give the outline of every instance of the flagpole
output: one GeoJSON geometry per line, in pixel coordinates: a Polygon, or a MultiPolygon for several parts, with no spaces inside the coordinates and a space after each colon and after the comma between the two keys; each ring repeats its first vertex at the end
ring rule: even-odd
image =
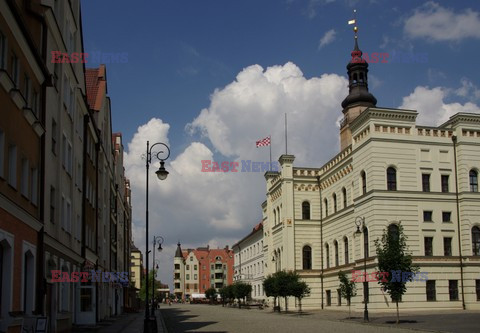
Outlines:
{"type": "Polygon", "coordinates": [[[270,171],[272,171],[272,154],[271,149],[272,145],[271,138],[271,134],[269,135],[270,141],[270,146],[269,144],[270,150],[270,171]]]}
{"type": "Polygon", "coordinates": [[[288,154],[287,149],[287,113],[285,113],[285,152],[286,156],[288,154]]]}

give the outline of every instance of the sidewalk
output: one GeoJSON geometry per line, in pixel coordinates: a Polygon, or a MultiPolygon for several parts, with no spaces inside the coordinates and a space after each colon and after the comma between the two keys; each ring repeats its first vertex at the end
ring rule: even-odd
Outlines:
{"type": "MultiPolygon", "coordinates": [[[[114,318],[97,323],[95,326],[79,326],[72,328],[72,332],[79,333],[87,332],[108,333],[143,333],[144,321],[145,312],[141,311],[137,313],[126,313],[114,318]]],[[[160,310],[156,310],[157,323],[158,329],[158,333],[167,333],[161,312],[160,310]]]]}
{"type": "Polygon", "coordinates": [[[396,325],[396,314],[391,312],[386,312],[382,313],[374,312],[369,312],[369,323],[364,323],[363,318],[363,312],[352,312],[352,317],[348,319],[348,312],[333,310],[311,310],[300,314],[294,312],[290,312],[286,315],[293,316],[304,316],[324,320],[361,323],[366,325],[370,325],[403,328],[417,330],[424,330],[438,332],[473,332],[478,331],[478,324],[480,321],[480,311],[468,310],[446,310],[414,312],[406,310],[400,311],[400,323],[396,325]]]}

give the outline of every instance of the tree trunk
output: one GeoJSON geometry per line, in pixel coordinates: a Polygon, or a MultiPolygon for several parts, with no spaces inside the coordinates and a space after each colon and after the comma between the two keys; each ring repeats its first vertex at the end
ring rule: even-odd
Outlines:
{"type": "Polygon", "coordinates": [[[350,300],[347,300],[349,308],[349,318],[348,319],[352,318],[351,317],[351,304],[350,300]]]}
{"type": "Polygon", "coordinates": [[[288,301],[287,297],[284,297],[285,301],[285,312],[288,312],[288,301]]]}
{"type": "Polygon", "coordinates": [[[399,324],[399,310],[398,301],[397,299],[396,304],[397,319],[397,322],[395,323],[399,324]]]}
{"type": "Polygon", "coordinates": [[[301,314],[302,310],[301,297],[300,299],[299,297],[299,311],[301,314]]]}

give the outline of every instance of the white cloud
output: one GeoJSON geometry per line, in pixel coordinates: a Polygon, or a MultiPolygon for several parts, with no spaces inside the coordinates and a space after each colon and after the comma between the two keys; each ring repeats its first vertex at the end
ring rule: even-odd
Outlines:
{"type": "MultiPolygon", "coordinates": [[[[201,172],[203,160],[232,161],[239,162],[241,171],[241,160],[269,161],[269,147],[255,149],[255,141],[270,134],[272,138],[272,157],[275,162],[284,151],[284,114],[288,113],[289,152],[296,156],[296,165],[319,166],[339,151],[339,134],[335,122],[341,111],[340,103],[347,93],[347,79],[335,74],[325,74],[320,77],[306,79],[300,69],[293,62],[280,66],[273,66],[265,69],[257,65],[247,67],[238,74],[235,81],[213,92],[209,107],[203,110],[186,128],[192,133],[201,132],[206,143],[192,142],[182,151],[178,152],[172,147],[173,155],[165,164],[170,176],[164,181],[157,180],[154,173],[159,163],[151,163],[149,188],[150,226],[150,238],[158,234],[165,238],[165,249],[161,258],[166,272],[160,274],[163,280],[171,284],[171,271],[174,249],[178,240],[182,243],[182,247],[219,246],[231,245],[247,234],[261,218],[261,204],[265,199],[265,180],[262,172],[213,173],[201,172]]],[[[153,143],[159,141],[168,143],[169,125],[158,119],[153,119],[140,127],[129,144],[125,158],[127,177],[131,178],[134,223],[133,232],[136,246],[144,250],[145,244],[145,161],[141,157],[145,152],[147,139],[153,143]]]]}
{"type": "Polygon", "coordinates": [[[416,122],[421,125],[426,125],[430,126],[435,125],[440,125],[449,119],[449,117],[459,112],[469,112],[480,113],[480,106],[470,102],[463,104],[457,102],[449,103],[445,102],[445,99],[452,94],[452,90],[441,87],[436,87],[431,89],[428,87],[418,86],[410,95],[403,98],[403,104],[398,108],[417,110],[419,114],[416,122]]]}
{"type": "Polygon", "coordinates": [[[454,91],[456,95],[461,97],[466,98],[472,101],[480,99],[480,91],[476,85],[470,80],[466,78],[462,78],[461,81],[462,86],[454,91]]]}
{"type": "Polygon", "coordinates": [[[320,40],[319,44],[318,49],[320,49],[329,44],[335,40],[336,33],[334,29],[331,29],[326,32],[325,33],[320,40]]]}
{"type": "Polygon", "coordinates": [[[480,38],[480,17],[479,12],[471,9],[466,9],[460,13],[455,13],[453,10],[445,8],[433,1],[429,1],[416,9],[411,17],[405,20],[404,31],[407,35],[413,38],[424,38],[433,41],[458,41],[467,38],[480,38]]]}

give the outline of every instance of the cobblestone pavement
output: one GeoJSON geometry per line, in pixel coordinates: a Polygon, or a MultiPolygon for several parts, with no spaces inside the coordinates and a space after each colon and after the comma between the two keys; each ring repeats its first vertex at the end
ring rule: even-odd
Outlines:
{"type": "MultiPolygon", "coordinates": [[[[282,314],[274,313],[270,310],[246,309],[231,308],[218,305],[210,305],[176,304],[171,306],[161,308],[162,315],[169,333],[194,332],[247,332],[264,333],[273,332],[277,333],[286,332],[333,332],[337,333],[376,332],[413,332],[409,329],[368,324],[352,321],[342,321],[332,316],[321,318],[316,314],[306,313],[302,315],[294,314],[282,314]]],[[[345,312],[341,316],[345,318],[345,312]]]]}

